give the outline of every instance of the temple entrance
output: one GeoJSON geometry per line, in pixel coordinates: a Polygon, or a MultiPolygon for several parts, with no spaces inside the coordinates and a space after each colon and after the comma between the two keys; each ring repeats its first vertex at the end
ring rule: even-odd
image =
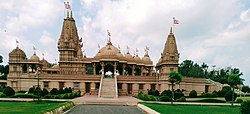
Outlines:
{"type": "Polygon", "coordinates": [[[90,93],[90,82],[85,82],[85,91],[86,93],[90,93]]]}
{"type": "Polygon", "coordinates": [[[105,64],[104,71],[105,78],[113,78],[114,76],[114,66],[110,64],[107,64],[106,66],[105,64]]]}
{"type": "Polygon", "coordinates": [[[130,83],[128,84],[127,85],[127,90],[128,94],[132,94],[132,84],[130,83]]]}

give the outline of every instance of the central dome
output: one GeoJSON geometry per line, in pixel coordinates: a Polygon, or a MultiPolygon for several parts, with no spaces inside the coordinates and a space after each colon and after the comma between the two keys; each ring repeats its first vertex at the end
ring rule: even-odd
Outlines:
{"type": "Polygon", "coordinates": [[[95,58],[102,59],[116,59],[120,58],[121,54],[119,49],[111,44],[112,43],[108,43],[107,45],[100,49],[98,53],[96,54],[95,58]]]}

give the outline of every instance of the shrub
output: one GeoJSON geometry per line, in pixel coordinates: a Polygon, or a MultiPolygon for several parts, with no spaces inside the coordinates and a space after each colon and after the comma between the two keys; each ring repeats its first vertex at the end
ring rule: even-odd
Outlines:
{"type": "Polygon", "coordinates": [[[176,100],[178,102],[185,102],[186,100],[186,98],[184,97],[182,97],[176,100]]]}
{"type": "Polygon", "coordinates": [[[3,92],[6,96],[11,96],[15,94],[15,91],[10,87],[6,87],[3,92]]]}
{"type": "Polygon", "coordinates": [[[160,96],[159,95],[159,91],[157,90],[150,90],[152,89],[148,90],[148,95],[160,96]]]}
{"type": "Polygon", "coordinates": [[[144,98],[144,94],[142,93],[143,94],[139,94],[138,97],[139,99],[143,100],[144,98]]]}
{"type": "Polygon", "coordinates": [[[19,92],[15,92],[18,93],[26,93],[28,91],[17,91],[19,92]]]}
{"type": "Polygon", "coordinates": [[[212,93],[212,97],[218,97],[218,92],[214,91],[212,93]]]}
{"type": "Polygon", "coordinates": [[[34,90],[34,95],[38,95],[38,92],[40,96],[42,92],[42,91],[40,87],[36,87],[34,90]]]}
{"type": "Polygon", "coordinates": [[[218,94],[208,93],[202,93],[200,96],[200,97],[205,98],[209,98],[218,97],[216,95],[218,94]]]}
{"type": "Polygon", "coordinates": [[[236,100],[237,103],[242,103],[243,101],[243,100],[239,98],[237,99],[236,100]]]}
{"type": "Polygon", "coordinates": [[[168,90],[164,90],[161,94],[161,96],[168,96],[170,98],[172,95],[172,91],[168,90]]]}
{"type": "Polygon", "coordinates": [[[29,93],[34,93],[34,87],[33,87],[29,88],[28,94],[29,93]]]}
{"type": "Polygon", "coordinates": [[[150,99],[149,100],[149,95],[148,94],[144,94],[144,96],[142,100],[149,101],[150,99]]]}
{"type": "Polygon", "coordinates": [[[77,93],[77,97],[80,97],[81,95],[81,91],[78,91],[77,93]]]}
{"type": "Polygon", "coordinates": [[[58,91],[58,94],[64,94],[65,93],[63,89],[64,88],[60,88],[58,91]]]}
{"type": "Polygon", "coordinates": [[[164,96],[160,96],[160,101],[166,102],[170,102],[172,100],[168,97],[170,96],[162,95],[164,96]]]}
{"type": "Polygon", "coordinates": [[[184,97],[184,94],[181,92],[175,92],[174,95],[174,99],[181,99],[179,98],[184,97]]]}
{"type": "Polygon", "coordinates": [[[218,91],[218,93],[217,93],[219,97],[224,97],[227,92],[231,90],[232,89],[228,86],[225,86],[221,89],[223,90],[218,91]]]}
{"type": "Polygon", "coordinates": [[[196,98],[197,96],[197,92],[194,90],[193,90],[189,93],[189,97],[192,98],[196,98]]]}
{"type": "Polygon", "coordinates": [[[38,98],[38,96],[37,95],[29,94],[17,94],[13,96],[10,97],[13,98],[38,98]]]}
{"type": "Polygon", "coordinates": [[[49,95],[47,94],[49,93],[47,89],[43,88],[42,93],[41,91],[41,96],[49,95]]]}
{"type": "Polygon", "coordinates": [[[246,101],[245,101],[241,103],[241,105],[240,110],[242,114],[250,114],[250,100],[246,101]]]}
{"type": "Polygon", "coordinates": [[[156,99],[153,95],[149,95],[149,101],[156,101],[156,99]]]}
{"type": "Polygon", "coordinates": [[[54,88],[50,91],[51,96],[52,95],[57,95],[58,93],[58,89],[54,88]]]}
{"type": "Polygon", "coordinates": [[[6,97],[6,95],[4,93],[0,93],[0,98],[6,97]]]}
{"type": "MultiPolygon", "coordinates": [[[[232,97],[233,91],[228,91],[225,95],[225,100],[228,101],[232,101],[232,97]]],[[[234,93],[234,97],[233,101],[235,101],[237,97],[237,95],[238,94],[234,93]]]]}

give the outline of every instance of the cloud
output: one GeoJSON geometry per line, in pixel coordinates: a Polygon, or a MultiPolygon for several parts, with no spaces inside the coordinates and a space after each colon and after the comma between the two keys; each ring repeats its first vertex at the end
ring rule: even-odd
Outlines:
{"type": "Polygon", "coordinates": [[[242,12],[240,16],[241,20],[246,21],[250,21],[250,8],[242,12]]]}
{"type": "Polygon", "coordinates": [[[44,31],[40,39],[39,38],[39,42],[41,42],[41,44],[46,46],[54,44],[55,40],[54,42],[54,39],[52,39],[50,33],[49,33],[46,31],[44,31]]]}

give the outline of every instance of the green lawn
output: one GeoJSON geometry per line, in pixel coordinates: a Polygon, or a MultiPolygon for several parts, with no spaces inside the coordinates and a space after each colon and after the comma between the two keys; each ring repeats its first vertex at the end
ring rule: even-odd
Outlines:
{"type": "MultiPolygon", "coordinates": [[[[218,97],[214,98],[186,98],[187,101],[198,101],[204,99],[214,99],[218,100],[225,101],[225,98],[223,97],[218,97]]],[[[250,100],[250,97],[237,97],[237,99],[242,99],[243,101],[250,100]]]]}
{"type": "Polygon", "coordinates": [[[222,106],[208,106],[190,105],[176,105],[164,104],[150,103],[146,103],[144,102],[140,104],[142,104],[162,114],[240,114],[240,107],[222,106]]]}
{"type": "Polygon", "coordinates": [[[54,109],[61,105],[65,103],[66,102],[48,102],[42,101],[42,102],[38,104],[37,102],[10,102],[0,101],[0,114],[38,114],[46,112],[47,110],[54,109]]]}

